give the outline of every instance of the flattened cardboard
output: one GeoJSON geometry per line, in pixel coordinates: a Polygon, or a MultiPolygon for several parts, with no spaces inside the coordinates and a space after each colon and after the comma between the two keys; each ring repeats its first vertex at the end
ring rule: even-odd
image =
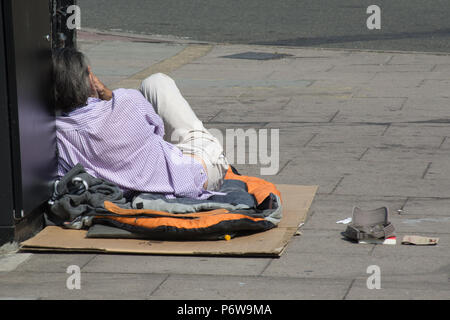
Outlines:
{"type": "Polygon", "coordinates": [[[318,187],[312,186],[277,185],[283,197],[283,219],[278,227],[269,231],[249,236],[235,238],[230,241],[175,242],[165,241],[154,241],[130,239],[90,239],[86,238],[87,231],[81,230],[68,230],[57,227],[48,227],[35,237],[21,244],[21,251],[48,252],[77,252],[100,253],[136,254],[153,255],[184,255],[207,256],[264,256],[277,257],[281,256],[291,239],[295,234],[300,226],[306,219],[318,187]]]}

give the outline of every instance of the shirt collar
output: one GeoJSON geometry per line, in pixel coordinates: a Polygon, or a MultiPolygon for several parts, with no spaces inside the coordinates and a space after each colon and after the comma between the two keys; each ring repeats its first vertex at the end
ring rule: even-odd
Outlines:
{"type": "Polygon", "coordinates": [[[84,106],[76,108],[76,109],[69,113],[64,113],[63,116],[65,117],[69,117],[84,113],[86,110],[94,104],[102,101],[101,99],[92,97],[89,97],[87,101],[87,104],[84,106]]]}

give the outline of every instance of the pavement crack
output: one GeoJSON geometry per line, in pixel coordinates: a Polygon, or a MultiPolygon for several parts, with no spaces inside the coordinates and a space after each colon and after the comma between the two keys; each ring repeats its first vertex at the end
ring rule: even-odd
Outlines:
{"type": "Polygon", "coordinates": [[[346,300],[348,296],[356,281],[356,279],[353,279],[350,284],[343,298],[343,300],[346,300]]]}
{"type": "Polygon", "coordinates": [[[94,256],[81,266],[80,270],[83,270],[89,263],[95,259],[98,255],[94,255],[94,256]]]}
{"type": "Polygon", "coordinates": [[[311,80],[311,82],[305,87],[308,88],[309,88],[313,86],[317,81],[318,80],[311,80]]]}
{"type": "Polygon", "coordinates": [[[403,100],[403,101],[399,109],[398,110],[398,111],[402,111],[404,108],[409,99],[408,97],[404,97],[403,100]]]}
{"type": "Polygon", "coordinates": [[[373,81],[380,73],[381,72],[375,72],[373,76],[373,77],[370,78],[369,81],[373,81]]]}
{"type": "Polygon", "coordinates": [[[288,160],[284,166],[280,169],[277,175],[281,174],[284,169],[292,162],[292,160],[288,160]]]}
{"type": "Polygon", "coordinates": [[[271,259],[266,265],[258,276],[263,276],[263,275],[265,272],[267,270],[274,260],[275,259],[271,259]]]}
{"type": "Polygon", "coordinates": [[[388,124],[385,129],[381,135],[381,136],[385,136],[388,130],[391,128],[392,124],[388,124]]]}
{"type": "Polygon", "coordinates": [[[291,96],[289,100],[282,106],[281,106],[280,110],[286,110],[286,109],[291,102],[293,101],[293,97],[291,96]]]}
{"type": "Polygon", "coordinates": [[[401,207],[399,211],[398,212],[399,215],[403,215],[404,214],[404,210],[406,206],[410,199],[410,197],[407,197],[401,207]]]}
{"type": "Polygon", "coordinates": [[[328,122],[328,123],[332,123],[336,118],[339,114],[340,112],[340,110],[338,110],[328,122]]]}
{"type": "Polygon", "coordinates": [[[330,195],[334,193],[343,181],[345,178],[345,176],[341,177],[340,179],[333,189],[329,194],[330,195]]]}
{"type": "Polygon", "coordinates": [[[265,77],[266,79],[267,80],[271,78],[275,73],[277,70],[275,70],[273,71],[265,77]]]}
{"type": "Polygon", "coordinates": [[[211,118],[208,120],[208,123],[214,122],[212,121],[215,120],[224,110],[225,109],[221,109],[220,111],[211,118]]]}
{"type": "Polygon", "coordinates": [[[158,286],[151,292],[149,296],[151,296],[149,297],[153,296],[153,294],[157,292],[165,282],[169,279],[170,275],[169,273],[158,286]]]}
{"type": "Polygon", "coordinates": [[[442,147],[445,143],[448,137],[446,136],[445,136],[442,141],[438,148],[439,149],[443,148],[442,147]]]}
{"type": "Polygon", "coordinates": [[[424,172],[423,171],[422,179],[426,179],[425,178],[429,171],[432,165],[432,162],[429,162],[424,172]]]}
{"type": "Polygon", "coordinates": [[[373,256],[373,253],[376,248],[377,245],[373,245],[373,246],[369,253],[368,254],[369,256],[373,256]]]}
{"type": "Polygon", "coordinates": [[[305,149],[318,135],[318,133],[315,133],[303,146],[305,149]]]}
{"type": "Polygon", "coordinates": [[[361,161],[368,152],[369,152],[370,148],[367,148],[363,153],[358,159],[358,161],[361,161]]]}
{"type": "Polygon", "coordinates": [[[389,65],[393,59],[394,57],[394,55],[391,55],[384,63],[385,65],[389,65]]]}
{"type": "Polygon", "coordinates": [[[421,80],[417,86],[416,87],[416,88],[420,88],[426,83],[427,79],[422,79],[424,80],[421,80]]]}

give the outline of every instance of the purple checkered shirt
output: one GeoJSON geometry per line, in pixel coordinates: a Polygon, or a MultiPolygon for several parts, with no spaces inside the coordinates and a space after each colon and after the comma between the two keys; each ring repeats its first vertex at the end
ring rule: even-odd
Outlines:
{"type": "Polygon", "coordinates": [[[131,191],[165,194],[167,198],[182,197],[198,199],[207,199],[213,194],[203,189],[207,176],[201,163],[188,156],[184,156],[178,148],[164,140],[164,125],[162,120],[156,113],[153,107],[138,90],[118,89],[113,92],[113,99],[109,101],[103,101],[99,99],[89,98],[87,106],[77,109],[70,114],[57,117],[57,138],[59,154],[59,162],[58,171],[60,176],[64,176],[69,170],[79,163],[84,166],[87,172],[95,177],[104,179],[115,184],[127,193],[131,191]]]}

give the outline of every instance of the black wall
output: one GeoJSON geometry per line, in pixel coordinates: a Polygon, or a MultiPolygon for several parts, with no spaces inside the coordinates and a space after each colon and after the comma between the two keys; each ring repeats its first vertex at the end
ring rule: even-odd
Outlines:
{"type": "Polygon", "coordinates": [[[14,211],[12,172],[10,147],[11,148],[9,114],[8,85],[6,54],[4,29],[3,6],[3,1],[0,1],[0,146],[3,150],[0,150],[0,178],[2,182],[0,185],[0,202],[2,209],[0,212],[0,244],[10,240],[14,235],[14,218],[13,209],[14,211]]]}
{"type": "Polygon", "coordinates": [[[2,154],[0,158],[0,171],[4,181],[12,181],[9,191],[6,183],[0,183],[1,188],[5,189],[0,196],[1,203],[0,222],[10,226],[11,218],[15,225],[33,215],[42,216],[42,204],[48,200],[52,191],[52,183],[56,177],[57,162],[56,157],[56,136],[55,119],[50,100],[51,70],[51,16],[49,0],[2,0],[3,29],[1,33],[4,47],[0,47],[0,71],[3,67],[7,72],[0,72],[5,76],[0,76],[0,90],[7,90],[7,95],[0,94],[0,118],[1,130],[0,150],[2,154]],[[3,86],[1,82],[7,82],[3,86]]]}

